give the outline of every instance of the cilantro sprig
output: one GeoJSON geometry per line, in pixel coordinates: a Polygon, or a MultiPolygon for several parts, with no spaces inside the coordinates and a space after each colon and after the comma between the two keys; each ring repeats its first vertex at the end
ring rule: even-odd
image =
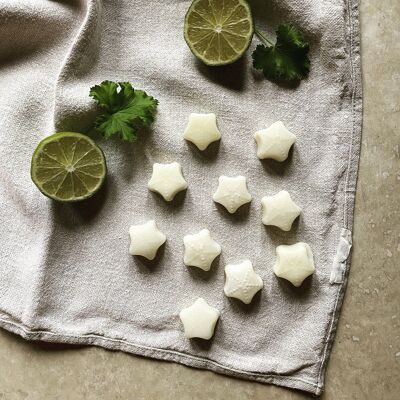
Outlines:
{"type": "Polygon", "coordinates": [[[296,81],[304,79],[308,76],[310,68],[310,61],[308,55],[309,49],[309,45],[305,40],[303,35],[297,27],[290,23],[279,26],[276,32],[277,37],[275,45],[269,41],[267,37],[257,28],[255,28],[255,33],[263,44],[258,45],[252,54],[254,68],[261,70],[266,78],[275,81],[296,81]]]}
{"type": "Polygon", "coordinates": [[[154,120],[158,101],[141,90],[134,89],[129,82],[121,82],[103,81],[101,84],[93,86],[90,90],[90,96],[96,100],[102,111],[97,118],[95,122],[95,127],[104,137],[108,138],[114,135],[119,135],[124,141],[136,141],[138,130],[142,126],[149,126],[154,120]]]}

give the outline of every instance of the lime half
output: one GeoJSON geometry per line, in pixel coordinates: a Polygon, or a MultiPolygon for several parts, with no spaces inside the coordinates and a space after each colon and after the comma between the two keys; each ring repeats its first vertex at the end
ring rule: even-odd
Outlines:
{"type": "Polygon", "coordinates": [[[250,8],[245,0],[194,0],[186,14],[184,28],[184,36],[187,43],[194,55],[208,65],[215,66],[229,64],[240,58],[249,46],[253,35],[253,23],[250,8]]]}
{"type": "Polygon", "coordinates": [[[67,132],[61,132],[50,136],[41,141],[32,156],[31,169],[31,178],[36,185],[43,194],[55,200],[66,202],[70,202],[83,200],[91,196],[100,188],[104,181],[106,173],[106,163],[102,150],[98,147],[94,141],[87,136],[79,133],[67,132]]]}

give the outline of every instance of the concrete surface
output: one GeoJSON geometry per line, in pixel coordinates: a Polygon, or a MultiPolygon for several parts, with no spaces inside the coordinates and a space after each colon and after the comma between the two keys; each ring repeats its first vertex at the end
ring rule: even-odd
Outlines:
{"type": "MultiPolygon", "coordinates": [[[[361,161],[356,205],[354,249],[350,279],[337,335],[327,373],[326,390],[321,399],[328,400],[372,399],[396,400],[400,398],[400,262],[400,102],[400,2],[396,0],[361,0],[361,9],[365,112],[361,161]]],[[[26,342],[14,335],[0,330],[0,399],[13,400],[25,399],[36,400],[71,399],[75,400],[132,399],[158,400],[169,399],[220,399],[241,400],[306,399],[307,395],[276,387],[243,381],[189,368],[172,363],[160,362],[97,348],[74,348],[26,342]]]]}

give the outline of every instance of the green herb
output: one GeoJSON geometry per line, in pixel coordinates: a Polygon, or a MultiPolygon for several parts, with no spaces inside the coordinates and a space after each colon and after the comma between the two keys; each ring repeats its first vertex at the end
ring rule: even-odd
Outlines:
{"type": "Polygon", "coordinates": [[[266,78],[276,81],[294,81],[303,79],[307,77],[310,69],[310,61],[308,57],[309,45],[304,39],[303,34],[292,24],[285,24],[279,26],[276,32],[277,39],[275,44],[271,43],[262,32],[255,28],[255,33],[264,44],[258,45],[252,55],[254,68],[261,70],[266,78]]]}
{"type": "Polygon", "coordinates": [[[116,134],[120,136],[123,140],[130,141],[136,140],[138,130],[142,126],[148,126],[154,121],[154,117],[157,107],[158,101],[141,90],[135,90],[129,82],[121,82],[103,81],[100,85],[96,85],[90,89],[90,96],[96,100],[103,112],[97,118],[95,122],[95,127],[104,137],[108,138],[116,134]]]}

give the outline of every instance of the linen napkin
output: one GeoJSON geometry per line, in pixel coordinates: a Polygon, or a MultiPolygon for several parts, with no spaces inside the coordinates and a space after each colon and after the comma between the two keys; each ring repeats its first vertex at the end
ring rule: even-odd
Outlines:
{"type": "Polygon", "coordinates": [[[320,394],[324,385],[324,374],[341,307],[349,266],[355,189],[361,134],[361,94],[358,7],[357,0],[250,0],[255,22],[272,36],[279,23],[294,22],[303,32],[311,47],[311,74],[296,87],[273,84],[252,68],[250,54],[258,42],[255,37],[248,54],[230,67],[208,68],[195,59],[183,39],[183,20],[191,1],[83,0],[77,1],[23,0],[0,0],[0,326],[27,339],[95,345],[212,370],[220,373],[320,394]],[[106,79],[130,82],[159,100],[157,119],[151,131],[141,133],[134,145],[95,137],[105,153],[109,169],[106,186],[92,199],[75,205],[55,203],[42,195],[30,180],[30,158],[39,140],[56,131],[91,132],[97,108],[88,95],[90,87],[106,79]],[[272,274],[276,245],[307,241],[314,252],[316,271],[299,289],[272,274]],[[265,285],[249,307],[223,295],[224,265],[250,259],[265,285]],[[281,119],[298,139],[286,163],[257,160],[253,133],[281,119]],[[200,296],[222,312],[212,341],[185,340],[178,312],[191,304],[200,296]],[[304,213],[289,233],[261,225],[261,197],[286,189],[304,213]],[[222,248],[222,254],[208,274],[183,265],[183,235],[196,233],[206,227],[222,248]],[[128,227],[154,218],[168,240],[155,261],[148,264],[128,254],[128,227]],[[180,162],[189,187],[170,204],[146,188],[154,162],[180,162]],[[211,201],[220,175],[246,175],[253,201],[232,216],[211,201]],[[191,112],[216,112],[222,140],[203,153],[184,141],[182,135],[191,112]]]}

